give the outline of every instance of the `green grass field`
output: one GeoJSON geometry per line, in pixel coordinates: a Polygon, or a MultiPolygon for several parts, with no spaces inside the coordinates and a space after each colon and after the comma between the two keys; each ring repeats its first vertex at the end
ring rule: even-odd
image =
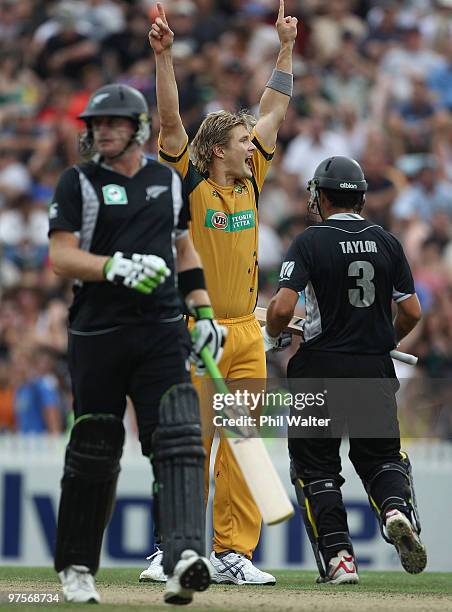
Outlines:
{"type": "MultiPolygon", "coordinates": [[[[452,611],[452,573],[425,573],[418,576],[413,576],[400,572],[360,572],[360,585],[331,586],[314,584],[315,572],[291,571],[274,571],[277,578],[277,586],[243,586],[213,585],[206,593],[196,594],[194,602],[186,609],[195,612],[209,610],[213,612],[239,611],[250,612],[257,610],[264,612],[294,611],[305,609],[311,611],[374,611],[415,612],[452,611]]],[[[115,569],[102,569],[97,576],[97,583],[103,602],[95,610],[143,610],[147,607],[158,612],[172,609],[162,600],[163,585],[139,584],[137,579],[142,568],[115,569]]],[[[0,579],[1,609],[56,610],[92,609],[92,606],[68,604],[5,604],[5,594],[13,592],[42,593],[52,592],[61,594],[55,573],[49,568],[0,567],[0,579]]]]}

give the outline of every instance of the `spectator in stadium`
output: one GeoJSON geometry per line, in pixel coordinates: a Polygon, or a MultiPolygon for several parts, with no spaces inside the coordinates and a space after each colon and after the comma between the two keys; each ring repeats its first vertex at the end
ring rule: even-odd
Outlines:
{"type": "Polygon", "coordinates": [[[78,6],[73,3],[63,3],[58,7],[56,17],[59,27],[58,31],[47,39],[36,61],[34,69],[42,78],[61,77],[73,79],[77,82],[81,80],[81,73],[86,66],[92,63],[96,64],[99,60],[99,44],[93,39],[81,32],[78,27],[78,6]]]}
{"type": "Polygon", "coordinates": [[[441,111],[433,98],[433,94],[428,88],[424,78],[419,76],[411,78],[411,92],[407,100],[394,104],[389,114],[387,125],[392,142],[392,152],[395,158],[406,154],[431,152],[435,136],[447,123],[447,115],[441,111]]]}
{"type": "Polygon", "coordinates": [[[11,365],[6,355],[0,353],[0,434],[6,432],[12,432],[16,430],[16,417],[14,409],[14,389],[11,380],[11,365]]]}
{"type": "Polygon", "coordinates": [[[41,311],[35,327],[34,341],[37,345],[53,351],[62,358],[66,358],[67,344],[67,309],[66,302],[59,297],[53,296],[48,302],[45,307],[41,311]]]}
{"type": "Polygon", "coordinates": [[[427,82],[429,87],[436,95],[436,99],[441,108],[445,108],[452,112],[452,37],[447,40],[444,52],[446,63],[443,65],[439,66],[430,72],[427,77],[427,82]]]}
{"type": "Polygon", "coordinates": [[[0,54],[0,126],[7,124],[10,118],[16,116],[18,107],[26,107],[38,102],[39,97],[42,86],[36,74],[26,66],[23,65],[21,53],[17,51],[5,51],[0,54]]]}
{"type": "MultiPolygon", "coordinates": [[[[206,112],[215,112],[223,109],[233,113],[250,106],[248,98],[246,96],[246,83],[250,76],[244,66],[238,60],[230,60],[219,65],[215,75],[214,83],[216,95],[206,106],[206,112]]],[[[176,70],[176,78],[179,86],[180,80],[176,70]]]]}
{"type": "Polygon", "coordinates": [[[312,42],[314,55],[321,64],[326,64],[338,55],[344,33],[348,33],[360,41],[365,38],[367,31],[367,26],[365,22],[352,12],[352,0],[328,0],[328,2],[324,2],[324,14],[320,16],[316,16],[312,21],[312,42]]]}
{"type": "Polygon", "coordinates": [[[369,79],[371,75],[365,61],[359,54],[357,49],[353,44],[353,39],[351,39],[352,49],[348,48],[350,45],[343,44],[338,54],[329,64],[324,76],[324,84],[326,92],[334,107],[341,106],[353,106],[359,118],[362,119],[365,115],[368,107],[369,83],[369,79]]]}
{"type": "Polygon", "coordinates": [[[195,36],[195,29],[196,19],[199,13],[199,10],[197,4],[191,0],[178,0],[168,5],[168,12],[176,38],[179,43],[184,43],[190,50],[192,54],[197,51],[198,45],[195,36]]]}
{"type": "Polygon", "coordinates": [[[381,16],[377,22],[370,25],[370,30],[366,38],[362,44],[362,51],[374,61],[380,62],[382,56],[391,46],[399,44],[402,36],[402,29],[398,19],[399,3],[395,0],[386,0],[378,3],[381,12],[381,16]]]}
{"type": "Polygon", "coordinates": [[[420,26],[424,37],[430,47],[441,53],[445,52],[449,42],[452,31],[452,5],[450,0],[431,0],[425,10],[420,21],[420,26]]]}
{"type": "Polygon", "coordinates": [[[82,3],[82,8],[79,19],[83,21],[87,28],[87,32],[91,38],[101,41],[109,35],[113,33],[121,31],[124,27],[124,14],[123,7],[118,3],[113,0],[86,0],[82,3]]]}
{"type": "Polygon", "coordinates": [[[405,188],[399,195],[394,203],[393,214],[396,219],[408,222],[411,220],[418,219],[426,223],[430,223],[433,215],[437,212],[446,211],[448,215],[452,215],[452,183],[442,179],[438,171],[438,163],[435,157],[431,155],[419,155],[413,161],[417,167],[412,183],[405,188]]]}
{"type": "Polygon", "coordinates": [[[10,117],[8,122],[1,131],[1,146],[15,152],[19,160],[25,164],[32,176],[38,176],[44,166],[55,152],[56,146],[54,135],[48,126],[41,124],[38,120],[38,111],[37,107],[32,105],[28,106],[21,106],[16,107],[16,113],[10,117]]]}
{"type": "Polygon", "coordinates": [[[25,164],[20,161],[18,153],[16,151],[3,147],[0,141],[0,209],[15,199],[29,191],[32,182],[32,178],[25,164]]]}
{"type": "Polygon", "coordinates": [[[0,211],[0,243],[3,247],[3,256],[20,269],[33,269],[42,268],[46,261],[48,245],[47,234],[48,221],[46,211],[42,208],[36,206],[30,194],[24,194],[13,201],[8,209],[0,211]]]}
{"type": "Polygon", "coordinates": [[[198,8],[198,12],[193,30],[193,35],[197,44],[197,51],[203,50],[204,46],[218,41],[220,37],[230,25],[228,17],[225,11],[227,4],[223,5],[215,0],[196,0],[196,4],[198,8]]]}
{"type": "Polygon", "coordinates": [[[56,379],[51,375],[47,375],[41,370],[46,355],[41,350],[24,345],[14,349],[12,356],[12,378],[15,385],[14,406],[18,432],[29,434],[39,434],[46,433],[57,434],[62,432],[62,417],[56,379]]]}
{"type": "Polygon", "coordinates": [[[124,28],[117,32],[112,33],[104,39],[101,44],[101,49],[103,64],[111,79],[114,79],[127,72],[136,62],[149,57],[149,52],[148,47],[145,43],[145,37],[149,27],[149,17],[143,7],[133,5],[127,8],[126,17],[126,24],[124,28]]]}
{"type": "Polygon", "coordinates": [[[360,159],[364,151],[369,145],[369,141],[374,135],[372,123],[358,113],[358,106],[352,103],[345,103],[337,105],[336,118],[337,124],[336,131],[341,136],[349,143],[349,147],[350,155],[355,159],[360,159]]]}
{"type": "Polygon", "coordinates": [[[368,183],[368,189],[366,195],[366,216],[370,219],[389,230],[391,221],[391,209],[397,194],[397,187],[391,175],[388,155],[382,146],[367,148],[360,160],[368,183]]]}
{"type": "Polygon", "coordinates": [[[327,155],[350,155],[350,148],[348,140],[329,127],[330,116],[328,111],[316,108],[303,123],[302,131],[289,143],[282,162],[282,169],[287,175],[287,187],[292,194],[296,194],[298,190],[305,191],[307,182],[320,162],[327,155]]]}
{"type": "Polygon", "coordinates": [[[322,74],[316,64],[311,62],[307,65],[301,64],[297,75],[297,79],[294,85],[294,95],[291,106],[295,108],[300,118],[308,118],[319,107],[325,109],[330,110],[332,101],[331,97],[326,88],[326,84],[322,74]]]}
{"type": "Polygon", "coordinates": [[[420,29],[417,25],[404,28],[401,44],[390,48],[385,52],[381,60],[379,70],[379,78],[377,82],[377,87],[389,87],[387,92],[392,94],[398,101],[408,100],[411,92],[411,78],[415,75],[425,79],[429,74],[445,65],[445,61],[442,56],[427,47],[424,43],[420,29]]]}
{"type": "MultiPolygon", "coordinates": [[[[450,323],[448,324],[448,315],[445,311],[440,301],[437,298],[423,320],[420,336],[413,348],[419,357],[421,365],[424,368],[428,378],[452,378],[452,329],[450,323]]],[[[448,290],[449,296],[451,291],[450,286],[448,290]]],[[[448,306],[451,306],[450,296],[448,306]]]]}
{"type": "Polygon", "coordinates": [[[446,292],[448,283],[447,271],[441,256],[442,252],[442,246],[433,233],[422,242],[419,253],[419,260],[413,271],[415,281],[421,292],[428,293],[431,301],[438,299],[440,295],[446,292]]]}

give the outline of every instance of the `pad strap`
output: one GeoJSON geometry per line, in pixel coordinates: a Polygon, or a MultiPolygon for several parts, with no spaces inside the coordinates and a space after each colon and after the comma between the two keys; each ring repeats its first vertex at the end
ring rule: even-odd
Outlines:
{"type": "Polygon", "coordinates": [[[308,536],[312,546],[321,577],[325,577],[329,561],[340,549],[346,549],[353,555],[353,546],[347,530],[346,516],[340,489],[343,479],[339,475],[335,478],[321,478],[305,484],[300,478],[295,483],[295,489],[308,536]],[[337,529],[325,528],[324,515],[333,513],[342,518],[337,522],[337,529]]]}
{"type": "Polygon", "coordinates": [[[366,481],[363,480],[371,505],[375,512],[379,521],[380,529],[382,536],[388,543],[392,543],[385,533],[385,522],[386,514],[389,510],[396,509],[402,512],[408,517],[419,533],[420,531],[420,524],[415,500],[413,483],[411,473],[411,467],[407,456],[399,462],[389,462],[377,467],[368,477],[366,481]]]}

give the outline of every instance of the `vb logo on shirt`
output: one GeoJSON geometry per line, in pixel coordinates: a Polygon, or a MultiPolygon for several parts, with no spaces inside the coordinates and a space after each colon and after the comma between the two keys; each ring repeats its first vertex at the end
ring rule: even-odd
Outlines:
{"type": "Polygon", "coordinates": [[[128,201],[126,191],[124,187],[119,185],[113,184],[109,184],[102,187],[103,198],[106,205],[123,205],[128,204],[128,201]]]}
{"type": "Polygon", "coordinates": [[[205,227],[212,229],[221,230],[227,232],[235,232],[256,227],[255,226],[255,218],[253,209],[231,214],[227,214],[221,211],[216,211],[211,209],[207,209],[205,220],[205,227]]]}

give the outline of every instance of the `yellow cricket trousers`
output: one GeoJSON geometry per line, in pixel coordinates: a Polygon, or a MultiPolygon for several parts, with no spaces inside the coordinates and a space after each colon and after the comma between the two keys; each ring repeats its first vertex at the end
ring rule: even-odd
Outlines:
{"type": "MultiPolygon", "coordinates": [[[[261,527],[261,517],[228,444],[225,438],[221,435],[214,466],[215,492],[213,502],[214,551],[220,553],[229,550],[237,551],[251,558],[259,539],[261,527]]],[[[232,379],[266,379],[266,360],[260,326],[253,314],[243,317],[219,320],[217,321],[228,328],[228,334],[223,355],[219,365],[222,377],[232,379]]],[[[209,426],[204,423],[204,444],[206,452],[205,485],[206,500],[208,499],[210,454],[215,431],[212,424],[209,432],[209,426]]],[[[202,377],[193,376],[193,381],[200,396],[201,412],[207,414],[203,409],[202,377]]],[[[208,417],[211,421],[212,412],[209,406],[208,417]]]]}

